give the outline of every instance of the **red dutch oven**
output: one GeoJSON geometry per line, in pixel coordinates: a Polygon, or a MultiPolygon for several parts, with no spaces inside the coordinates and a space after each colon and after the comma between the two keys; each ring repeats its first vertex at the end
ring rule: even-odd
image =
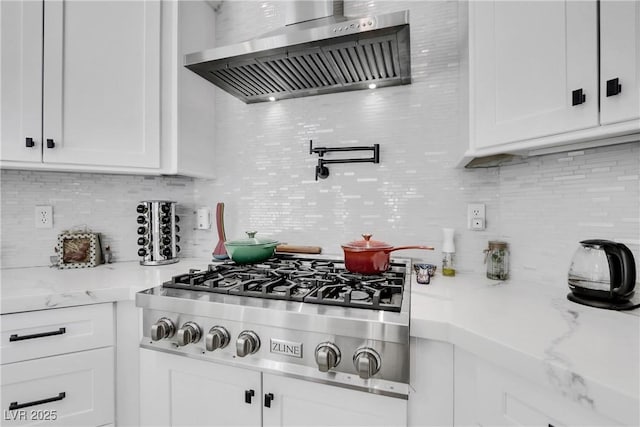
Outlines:
{"type": "Polygon", "coordinates": [[[371,240],[372,234],[362,234],[364,240],[356,241],[341,245],[344,251],[345,261],[345,268],[350,272],[371,275],[376,274],[380,274],[388,270],[390,261],[390,252],[399,250],[412,249],[434,250],[434,248],[429,246],[402,246],[394,247],[384,242],[371,240]]]}

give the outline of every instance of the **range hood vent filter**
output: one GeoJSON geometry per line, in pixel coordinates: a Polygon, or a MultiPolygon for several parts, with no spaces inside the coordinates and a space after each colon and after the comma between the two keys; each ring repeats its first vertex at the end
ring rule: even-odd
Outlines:
{"type": "Polygon", "coordinates": [[[411,83],[408,10],[375,17],[345,21],[327,26],[301,29],[292,33],[288,28],[287,38],[282,35],[272,35],[233,46],[227,46],[185,56],[185,66],[246,103],[269,101],[271,97],[282,99],[369,88],[372,83],[379,87],[411,83]],[[307,39],[313,35],[315,39],[291,44],[286,39],[298,41],[307,39]],[[248,46],[258,47],[252,52],[247,53],[248,46]],[[227,55],[233,51],[243,52],[237,55],[227,55]],[[318,39],[317,33],[328,35],[318,39]],[[339,29],[347,34],[337,35],[339,29]],[[261,50],[260,46],[270,47],[261,50]]]}

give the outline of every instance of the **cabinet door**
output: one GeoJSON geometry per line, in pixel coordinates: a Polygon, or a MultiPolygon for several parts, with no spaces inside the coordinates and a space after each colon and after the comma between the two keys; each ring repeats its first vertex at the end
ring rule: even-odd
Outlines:
{"type": "Polygon", "coordinates": [[[310,425],[333,426],[407,426],[407,401],[395,398],[323,384],[283,377],[263,373],[263,406],[263,426],[306,426],[310,425]],[[270,398],[269,407],[266,407],[265,397],[271,393],[274,398],[270,398]]]}
{"type": "Polygon", "coordinates": [[[483,148],[597,126],[598,116],[597,8],[595,1],[557,1],[520,1],[470,2],[469,18],[470,68],[470,107],[472,148],[483,148]],[[573,92],[580,90],[584,95],[584,102],[573,106],[573,92]]]}
{"type": "Polygon", "coordinates": [[[1,55],[0,86],[0,160],[41,162],[41,141],[42,49],[42,3],[34,1],[0,1],[0,51],[1,55]],[[27,147],[27,138],[31,138],[33,146],[27,147]]]}
{"type": "Polygon", "coordinates": [[[44,4],[44,90],[43,113],[44,162],[70,164],[159,168],[160,106],[159,102],[160,44],[160,1],[76,1],[46,0],[44,4]],[[54,141],[55,148],[47,148],[47,139],[54,141]]]}
{"type": "MultiPolygon", "coordinates": [[[[455,409],[456,413],[455,417],[456,425],[517,426],[607,426],[621,425],[618,421],[610,419],[596,412],[597,406],[591,402],[588,394],[577,396],[578,402],[567,397],[566,391],[557,385],[550,387],[531,382],[517,375],[462,350],[456,349],[455,372],[455,386],[456,394],[455,409]]],[[[548,377],[542,380],[549,381],[548,377]]]]}
{"type": "Polygon", "coordinates": [[[640,118],[640,3],[636,1],[601,1],[600,6],[600,36],[601,48],[600,52],[601,82],[601,124],[608,124],[631,120],[640,118]],[[614,79],[618,79],[619,90],[616,90],[616,85],[614,79]]]}
{"type": "Polygon", "coordinates": [[[156,426],[225,426],[248,425],[259,426],[261,422],[261,381],[259,372],[227,366],[195,359],[151,350],[140,349],[140,370],[141,374],[140,393],[140,417],[141,425],[156,426]]]}

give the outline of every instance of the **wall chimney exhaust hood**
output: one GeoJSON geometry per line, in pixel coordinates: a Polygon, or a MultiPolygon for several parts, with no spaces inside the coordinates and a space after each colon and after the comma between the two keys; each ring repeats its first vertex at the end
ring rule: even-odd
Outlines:
{"type": "Polygon", "coordinates": [[[270,32],[249,41],[185,55],[185,66],[217,86],[247,103],[253,103],[347,91],[398,85],[411,83],[410,58],[409,10],[361,18],[347,18],[342,15],[343,6],[341,1],[291,1],[287,3],[286,14],[287,25],[282,29],[270,32]]]}

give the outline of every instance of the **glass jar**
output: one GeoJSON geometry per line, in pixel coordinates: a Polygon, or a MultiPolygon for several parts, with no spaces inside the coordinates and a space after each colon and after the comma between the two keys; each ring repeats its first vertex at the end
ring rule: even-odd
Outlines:
{"type": "Polygon", "coordinates": [[[508,245],[506,242],[498,241],[489,241],[488,249],[485,250],[485,261],[487,268],[487,278],[495,280],[505,280],[508,278],[509,268],[509,254],[508,245]]]}
{"type": "Polygon", "coordinates": [[[454,255],[454,253],[443,253],[442,270],[443,277],[444,276],[455,276],[454,255]]]}

